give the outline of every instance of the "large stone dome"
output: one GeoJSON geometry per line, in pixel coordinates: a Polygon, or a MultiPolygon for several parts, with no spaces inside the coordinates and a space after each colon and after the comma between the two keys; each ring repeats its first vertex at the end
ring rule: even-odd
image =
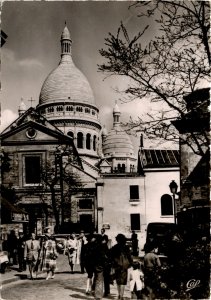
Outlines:
{"type": "Polygon", "coordinates": [[[61,59],[58,67],[53,70],[47,77],[42,86],[39,99],[39,106],[44,105],[49,103],[62,102],[74,102],[90,104],[95,104],[93,93],[88,81],[84,75],[75,65],[72,59],[71,50],[72,41],[68,29],[66,25],[61,36],[61,59]]]}
{"type": "Polygon", "coordinates": [[[58,67],[50,73],[44,82],[40,92],[39,103],[40,105],[50,103],[57,101],[66,101],[84,103],[95,104],[93,93],[88,81],[82,73],[74,64],[72,60],[66,61],[61,61],[58,67]]]}

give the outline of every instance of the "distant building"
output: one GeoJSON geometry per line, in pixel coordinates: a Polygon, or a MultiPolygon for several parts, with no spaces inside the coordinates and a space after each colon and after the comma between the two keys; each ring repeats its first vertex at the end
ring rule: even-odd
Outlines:
{"type": "MultiPolygon", "coordinates": [[[[1,142],[5,152],[9,155],[11,168],[2,174],[2,183],[6,186],[11,186],[15,189],[18,205],[29,213],[29,228],[41,233],[47,223],[54,227],[55,222],[50,201],[50,189],[44,196],[39,188],[40,181],[39,174],[40,168],[50,160],[56,161],[56,155],[58,148],[67,144],[74,159],[71,164],[72,168],[78,175],[83,185],[80,191],[71,196],[70,207],[66,207],[65,214],[66,231],[78,231],[82,228],[86,231],[97,229],[106,228],[108,235],[113,238],[119,231],[130,237],[132,229],[136,231],[142,247],[144,242],[146,225],[151,221],[174,222],[173,200],[170,194],[169,185],[171,180],[179,181],[179,151],[171,150],[144,149],[142,144],[138,153],[135,152],[134,147],[128,135],[121,126],[121,112],[117,104],[114,105],[113,114],[113,125],[111,130],[107,132],[106,128],[102,129],[99,118],[99,110],[96,105],[92,90],[86,78],[75,65],[72,59],[72,42],[68,28],[65,26],[61,38],[61,58],[59,64],[47,77],[42,86],[37,107],[26,109],[22,100],[19,109],[19,118],[1,133],[1,142]]],[[[61,185],[57,186],[56,197],[61,197],[61,185]]]]}

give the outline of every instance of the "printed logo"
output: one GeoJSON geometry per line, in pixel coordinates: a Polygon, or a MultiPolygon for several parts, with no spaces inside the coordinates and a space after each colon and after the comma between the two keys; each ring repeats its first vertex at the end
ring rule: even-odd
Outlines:
{"type": "Polygon", "coordinates": [[[188,281],[186,285],[186,289],[187,287],[186,291],[188,291],[197,287],[200,285],[200,280],[192,279],[188,281]]]}

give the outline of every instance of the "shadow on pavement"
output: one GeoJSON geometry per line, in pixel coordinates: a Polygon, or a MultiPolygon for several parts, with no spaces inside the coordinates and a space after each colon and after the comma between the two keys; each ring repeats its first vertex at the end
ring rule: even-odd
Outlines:
{"type": "MultiPolygon", "coordinates": [[[[56,271],[56,274],[71,274],[71,271],[62,271],[60,272],[56,271]]],[[[75,271],[74,273],[76,273],[75,271]]]]}
{"type": "Polygon", "coordinates": [[[14,276],[18,277],[22,280],[28,279],[27,278],[27,274],[15,274],[14,276]]]}
{"type": "MultiPolygon", "coordinates": [[[[85,299],[90,298],[86,295],[82,296],[77,294],[71,294],[70,296],[71,298],[80,299],[85,299]]],[[[92,299],[94,298],[92,297],[91,297],[92,299]]]]}

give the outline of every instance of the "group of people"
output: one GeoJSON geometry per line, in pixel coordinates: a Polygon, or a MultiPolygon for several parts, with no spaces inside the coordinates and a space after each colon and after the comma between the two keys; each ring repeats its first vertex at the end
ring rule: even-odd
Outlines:
{"type": "Polygon", "coordinates": [[[11,265],[16,265],[18,262],[19,266],[19,270],[20,272],[26,270],[26,264],[24,260],[24,253],[25,243],[25,239],[24,235],[23,230],[19,230],[18,236],[16,236],[16,234],[14,230],[11,230],[10,234],[8,235],[8,239],[4,241],[2,246],[4,250],[8,252],[8,257],[10,266],[11,265]]]}
{"type": "Polygon", "coordinates": [[[83,273],[85,272],[84,261],[84,248],[87,242],[84,231],[82,230],[80,233],[79,237],[77,238],[75,233],[70,234],[72,235],[67,235],[66,240],[64,247],[64,253],[67,255],[71,271],[71,273],[74,273],[74,267],[76,264],[81,266],[81,273],[83,273]]]}
{"type": "MultiPolygon", "coordinates": [[[[156,271],[161,265],[159,258],[153,246],[145,255],[143,263],[139,262],[136,257],[137,245],[137,237],[133,231],[133,248],[131,252],[126,244],[126,237],[122,234],[116,235],[116,244],[112,247],[110,246],[109,239],[102,228],[101,234],[93,233],[86,236],[82,230],[77,238],[75,234],[67,235],[64,247],[64,252],[67,256],[70,267],[70,270],[73,274],[75,265],[79,264],[81,269],[81,273],[87,273],[86,292],[87,295],[94,295],[95,299],[101,299],[110,294],[110,285],[115,280],[117,285],[118,299],[123,299],[125,288],[129,278],[129,283],[132,299],[143,299],[143,295],[148,293],[150,300],[150,295],[154,296],[158,279],[156,271]]],[[[23,233],[19,232],[19,238],[17,242],[18,259],[20,271],[26,270],[26,264],[28,264],[30,279],[36,278],[38,270],[47,272],[46,280],[53,279],[57,268],[56,262],[58,257],[56,242],[52,237],[49,228],[47,228],[44,235],[38,241],[32,232],[30,239],[24,241],[23,233]]]]}
{"type": "Polygon", "coordinates": [[[54,279],[56,267],[56,260],[58,256],[58,254],[56,248],[56,244],[55,240],[52,239],[49,230],[47,230],[44,236],[45,237],[42,237],[40,241],[36,239],[35,233],[31,233],[31,238],[25,242],[24,253],[24,260],[28,264],[30,276],[30,279],[34,279],[37,275],[38,270],[47,272],[46,281],[50,278],[54,279]]]}

